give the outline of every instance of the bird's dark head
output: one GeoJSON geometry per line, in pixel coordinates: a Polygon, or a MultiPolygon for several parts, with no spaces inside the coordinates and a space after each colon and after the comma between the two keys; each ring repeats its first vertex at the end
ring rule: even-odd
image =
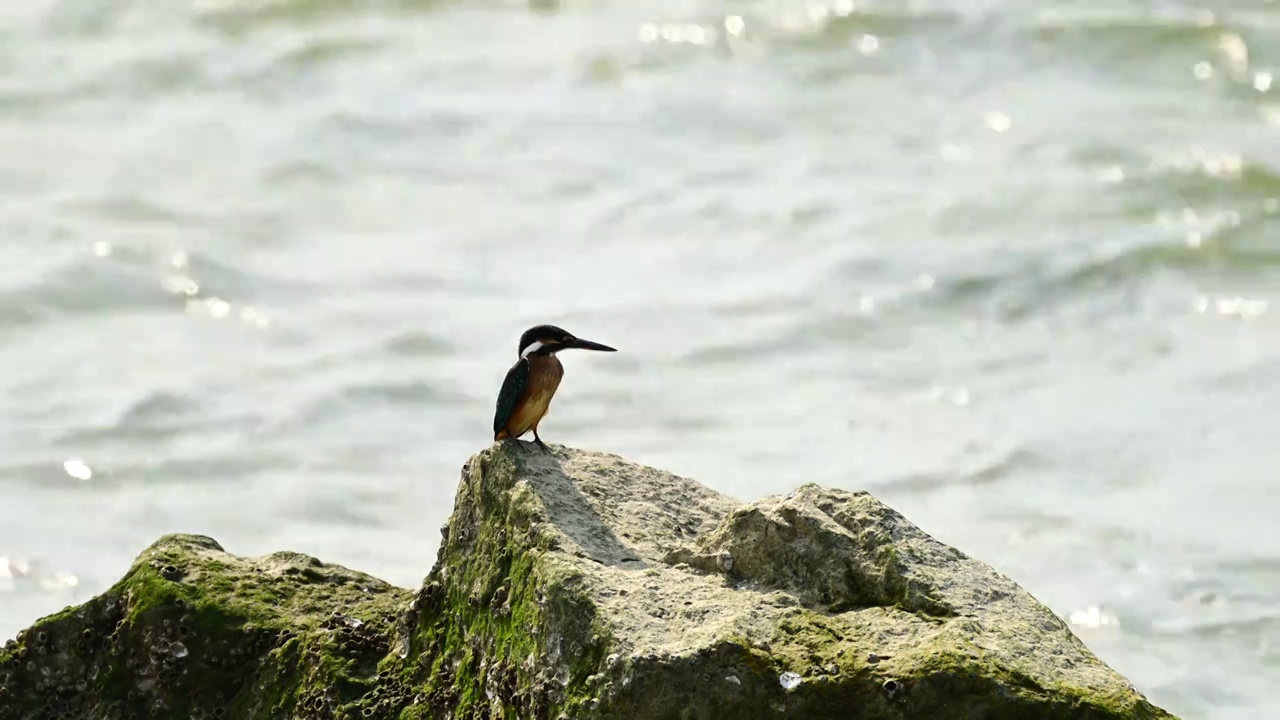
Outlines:
{"type": "Polygon", "coordinates": [[[521,335],[518,351],[521,358],[552,355],[561,350],[570,349],[581,349],[611,352],[616,352],[614,348],[594,342],[578,338],[572,334],[558,327],[551,325],[538,325],[527,330],[521,335]]]}

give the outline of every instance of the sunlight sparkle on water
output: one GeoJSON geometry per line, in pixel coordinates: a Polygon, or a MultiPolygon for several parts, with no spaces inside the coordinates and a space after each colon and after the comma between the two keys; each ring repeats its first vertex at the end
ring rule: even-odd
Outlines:
{"type": "Polygon", "coordinates": [[[0,556],[0,593],[22,588],[36,588],[47,591],[55,592],[75,589],[80,584],[76,575],[46,571],[31,562],[18,558],[0,556]]]}
{"type": "Polygon", "coordinates": [[[1240,36],[1233,33],[1226,33],[1219,37],[1218,48],[1233,71],[1238,74],[1244,73],[1247,69],[1249,61],[1248,49],[1246,44],[1240,36]]]}
{"type": "Polygon", "coordinates": [[[189,297],[195,296],[199,291],[199,286],[195,281],[188,277],[175,275],[167,278],[163,281],[165,287],[170,293],[185,295],[189,297]]]}
{"type": "Polygon", "coordinates": [[[1202,172],[1213,177],[1237,179],[1242,175],[1244,164],[1243,157],[1237,153],[1223,153],[1211,151],[1202,146],[1194,145],[1188,148],[1152,162],[1151,167],[1155,169],[1171,169],[1182,172],[1202,172]]]}
{"type": "Polygon", "coordinates": [[[231,304],[223,299],[216,297],[210,297],[202,301],[194,298],[187,301],[186,309],[189,312],[195,313],[206,312],[212,317],[216,319],[221,319],[227,317],[231,310],[231,304]]]}
{"type": "Polygon", "coordinates": [[[68,460],[63,463],[64,471],[70,476],[76,479],[83,480],[89,480],[92,476],[92,470],[81,460],[68,460]]]}
{"type": "Polygon", "coordinates": [[[1195,310],[1203,315],[1212,312],[1225,317],[1234,317],[1244,320],[1256,318],[1264,314],[1268,310],[1269,304],[1266,300],[1254,300],[1241,297],[1212,299],[1207,297],[1200,297],[1195,304],[1195,310]]]}
{"type": "Polygon", "coordinates": [[[984,117],[985,122],[989,128],[995,132],[1000,133],[1008,131],[1012,126],[1012,119],[1009,115],[1002,112],[989,112],[984,117]]]}
{"type": "Polygon", "coordinates": [[[642,43],[654,43],[660,39],[670,43],[688,43],[698,45],[704,45],[714,40],[716,32],[695,24],[669,24],[659,25],[651,23],[646,23],[639,28],[638,37],[642,43]]]}
{"type": "Polygon", "coordinates": [[[230,303],[219,298],[214,297],[206,300],[206,305],[209,313],[212,317],[220,319],[228,315],[231,308],[230,303]]]}
{"type": "Polygon", "coordinates": [[[1117,618],[1095,606],[1092,606],[1083,610],[1077,610],[1072,612],[1069,619],[1072,625],[1085,628],[1096,629],[1107,626],[1118,626],[1119,622],[1117,618]]]}

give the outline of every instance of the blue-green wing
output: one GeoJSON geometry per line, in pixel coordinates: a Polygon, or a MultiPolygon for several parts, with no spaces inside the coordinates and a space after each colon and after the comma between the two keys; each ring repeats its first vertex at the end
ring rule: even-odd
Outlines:
{"type": "Polygon", "coordinates": [[[527,385],[531,368],[527,359],[520,359],[507,373],[497,399],[493,427],[495,435],[502,429],[510,418],[516,407],[519,398],[527,385]]]}

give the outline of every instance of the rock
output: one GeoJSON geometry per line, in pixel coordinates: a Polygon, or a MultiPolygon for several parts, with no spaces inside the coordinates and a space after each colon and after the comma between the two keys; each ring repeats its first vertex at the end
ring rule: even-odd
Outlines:
{"type": "Polygon", "coordinates": [[[301,716],[336,717],[335,711],[358,701],[361,707],[404,704],[409,689],[377,682],[377,667],[393,643],[396,615],[412,596],[412,591],[297,553],[281,552],[261,558],[241,558],[227,553],[210,537],[168,534],[141,553],[126,576],[113,587],[82,605],[41,620],[0,653],[0,718],[268,718],[292,712],[301,716]],[[376,699],[366,692],[378,688],[376,699]]]}
{"type": "Polygon", "coordinates": [[[741,504],[689,480],[607,455],[555,447],[553,456],[507,440],[476,455],[466,464],[434,568],[416,593],[291,552],[254,559],[231,556],[206,537],[166,536],[143,553],[123,580],[90,602],[40,621],[0,653],[0,717],[453,718],[593,719],[844,718],[909,720],[915,718],[1170,719],[1088,651],[1063,622],[1005,576],[930,537],[868,494],[803,486],[790,495],[741,504]]]}

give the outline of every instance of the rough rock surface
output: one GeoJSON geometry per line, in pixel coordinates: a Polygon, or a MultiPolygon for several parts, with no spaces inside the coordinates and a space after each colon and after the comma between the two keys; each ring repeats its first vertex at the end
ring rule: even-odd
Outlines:
{"type": "Polygon", "coordinates": [[[555,447],[552,456],[507,440],[476,455],[466,464],[435,566],[417,593],[288,552],[255,559],[232,556],[207,537],[166,536],[145,551],[122,581],[88,603],[42,620],[0,651],[0,718],[327,718],[680,719],[747,718],[933,719],[1169,718],[1087,650],[1063,622],[1005,576],[930,537],[868,494],[803,486],[790,495],[741,504],[689,480],[607,455],[555,447]]]}
{"type": "Polygon", "coordinates": [[[220,718],[336,716],[342,708],[392,706],[409,695],[405,687],[376,687],[377,665],[389,651],[394,622],[413,592],[298,553],[280,552],[261,558],[242,558],[227,553],[211,538],[189,535],[167,535],[142,552],[126,576],[108,591],[77,607],[43,619],[0,651],[0,718],[220,718]]]}

